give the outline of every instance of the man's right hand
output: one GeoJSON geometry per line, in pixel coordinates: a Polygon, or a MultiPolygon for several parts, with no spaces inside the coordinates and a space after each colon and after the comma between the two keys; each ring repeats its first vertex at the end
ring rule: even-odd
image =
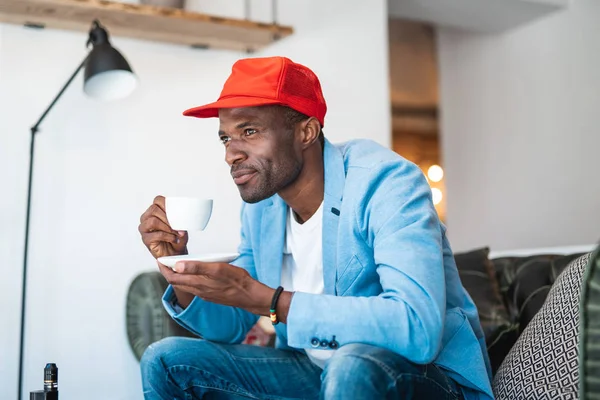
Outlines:
{"type": "Polygon", "coordinates": [[[162,196],[157,196],[154,200],[153,204],[142,214],[138,229],[142,237],[143,242],[151,253],[154,258],[166,256],[182,255],[187,254],[187,247],[188,237],[187,232],[174,230],[170,227],[165,210],[165,198],[162,196]]]}
{"type": "MultiPolygon", "coordinates": [[[[184,231],[176,231],[171,228],[167,219],[165,209],[165,200],[164,196],[156,196],[153,203],[142,215],[138,229],[142,237],[142,240],[154,258],[166,256],[182,255],[187,254],[188,233],[184,231]]],[[[195,296],[178,287],[173,286],[178,303],[185,308],[190,304],[195,296]]],[[[164,276],[170,272],[170,268],[158,263],[160,271],[164,276]]]]}

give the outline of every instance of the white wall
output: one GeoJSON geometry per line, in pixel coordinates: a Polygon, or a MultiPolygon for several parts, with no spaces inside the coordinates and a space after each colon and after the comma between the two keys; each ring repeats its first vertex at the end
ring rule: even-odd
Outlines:
{"type": "MultiPolygon", "coordinates": [[[[128,346],[124,324],[126,291],[132,279],[141,272],[157,268],[136,232],[140,215],[158,193],[215,197],[214,217],[205,232],[191,236],[191,251],[225,251],[237,248],[240,198],[223,159],[224,153],[217,139],[218,121],[190,119],[180,116],[184,109],[216,99],[234,61],[247,54],[224,51],[204,51],[114,37],[112,42],[126,55],[142,82],[132,97],[115,103],[99,104],[83,96],[81,75],[44,122],[37,143],[30,246],[30,271],[26,344],[26,391],[41,389],[43,365],[52,361],[59,365],[61,399],[134,399],[142,397],[138,364],[128,346]]],[[[16,398],[21,272],[29,138],[29,129],[83,57],[86,35],[71,32],[30,30],[10,25],[0,25],[0,164],[2,191],[0,198],[0,277],[0,399],[16,398]]],[[[296,34],[256,55],[286,55],[313,68],[321,80],[329,108],[325,134],[334,141],[366,136],[388,146],[390,138],[386,11],[384,1],[311,1],[279,3],[279,22],[295,26],[296,34]]],[[[236,9],[214,10],[214,2],[193,2],[194,6],[227,15],[241,16],[242,1],[226,4],[236,9]]],[[[262,17],[253,12],[253,18],[270,20],[269,8],[261,7],[262,17]]]]}
{"type": "Polygon", "coordinates": [[[459,29],[473,32],[498,33],[523,25],[544,17],[546,15],[557,11],[568,4],[570,0],[432,0],[388,0],[388,7],[390,15],[397,18],[404,18],[431,23],[440,26],[459,29]]]}
{"type": "Polygon", "coordinates": [[[572,1],[569,9],[510,33],[494,36],[461,33],[441,29],[438,36],[439,56],[441,72],[441,101],[443,156],[447,174],[447,218],[450,238],[456,250],[489,244],[494,250],[596,243],[600,237],[600,185],[598,181],[600,137],[600,54],[597,50],[600,43],[600,2],[593,0],[572,1]]]}

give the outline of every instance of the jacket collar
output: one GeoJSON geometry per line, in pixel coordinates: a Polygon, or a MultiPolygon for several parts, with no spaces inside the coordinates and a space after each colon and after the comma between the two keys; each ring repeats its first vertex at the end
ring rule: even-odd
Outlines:
{"type": "Polygon", "coordinates": [[[329,196],[337,201],[341,202],[345,184],[345,170],[343,157],[341,151],[326,139],[325,138],[324,158],[325,180],[325,196],[329,196]]]}

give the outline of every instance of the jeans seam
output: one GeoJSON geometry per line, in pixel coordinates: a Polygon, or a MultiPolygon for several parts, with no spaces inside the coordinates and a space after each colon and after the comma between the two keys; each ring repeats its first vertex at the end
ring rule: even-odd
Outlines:
{"type": "Polygon", "coordinates": [[[216,387],[212,387],[200,385],[193,385],[193,387],[209,388],[215,391],[217,391],[225,393],[234,394],[237,396],[246,397],[250,399],[258,400],[262,398],[260,397],[254,396],[254,395],[241,392],[236,392],[216,387]]]}
{"type": "Polygon", "coordinates": [[[450,379],[436,364],[432,364],[434,368],[436,368],[439,373],[443,376],[446,383],[449,391],[457,396],[458,396],[458,391],[455,391],[452,386],[450,379]]]}
{"type": "Polygon", "coordinates": [[[447,385],[447,387],[445,387],[441,384],[435,380],[426,376],[408,373],[395,374],[393,369],[388,366],[377,359],[367,355],[351,354],[350,357],[354,357],[363,359],[371,362],[375,364],[383,370],[388,376],[391,380],[396,381],[404,379],[408,377],[415,379],[424,379],[435,384],[448,395],[452,395],[454,398],[458,398],[458,395],[451,389],[450,384],[447,376],[443,372],[438,370],[440,374],[442,374],[447,385]]]}
{"type": "Polygon", "coordinates": [[[350,354],[349,357],[353,357],[366,360],[371,362],[375,364],[383,370],[387,374],[389,378],[393,380],[397,377],[395,373],[394,375],[394,370],[383,363],[377,359],[370,356],[363,355],[357,354],[350,354]]]}
{"type": "Polygon", "coordinates": [[[252,393],[247,391],[233,383],[207,371],[187,365],[174,365],[166,369],[171,379],[181,390],[186,391],[192,387],[197,387],[225,392],[247,397],[253,399],[262,399],[252,393]],[[229,387],[235,388],[236,390],[225,389],[217,385],[212,385],[208,383],[202,384],[192,384],[184,388],[174,382],[172,372],[179,369],[188,370],[192,369],[198,372],[200,376],[208,376],[211,378],[206,380],[206,382],[224,382],[229,387]]]}
{"type": "Polygon", "coordinates": [[[249,361],[261,363],[271,363],[275,362],[282,363],[290,363],[294,361],[295,361],[295,359],[293,360],[289,359],[273,358],[263,357],[265,358],[251,357],[241,357],[230,354],[229,355],[230,357],[237,360],[249,361]]]}
{"type": "Polygon", "coordinates": [[[435,385],[449,396],[453,397],[454,399],[458,399],[458,395],[452,391],[449,390],[442,385],[438,382],[433,379],[426,376],[417,375],[405,373],[402,373],[397,376],[396,382],[406,380],[407,377],[414,381],[417,380],[426,381],[435,385]]]}
{"type": "Polygon", "coordinates": [[[208,376],[207,382],[222,382],[227,384],[228,388],[224,388],[220,386],[207,384],[192,384],[183,388],[181,386],[177,385],[183,392],[192,387],[198,387],[206,389],[214,390],[226,393],[231,393],[240,396],[246,397],[250,399],[261,400],[271,400],[288,399],[288,397],[274,396],[262,393],[254,393],[244,389],[240,386],[207,371],[187,365],[174,365],[168,368],[168,372],[170,375],[173,369],[182,369],[187,370],[192,369],[199,372],[199,375],[204,376],[208,376]],[[237,390],[228,389],[233,388],[237,390]]]}

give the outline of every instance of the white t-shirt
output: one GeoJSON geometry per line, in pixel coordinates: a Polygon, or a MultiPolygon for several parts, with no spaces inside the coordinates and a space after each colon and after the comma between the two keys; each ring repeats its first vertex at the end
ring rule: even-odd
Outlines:
{"type": "MultiPolygon", "coordinates": [[[[319,208],[310,219],[301,224],[297,222],[293,211],[289,207],[286,224],[286,234],[281,279],[281,285],[287,291],[294,291],[317,294],[323,293],[324,289],[322,254],[322,234],[323,202],[319,208]]],[[[304,349],[313,363],[323,368],[325,361],[333,355],[334,350],[310,349],[304,349]]]]}

